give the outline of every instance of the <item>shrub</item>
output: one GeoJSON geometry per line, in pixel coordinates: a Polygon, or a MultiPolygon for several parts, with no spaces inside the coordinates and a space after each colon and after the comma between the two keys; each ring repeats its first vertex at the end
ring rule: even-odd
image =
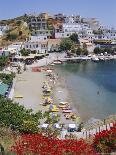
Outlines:
{"type": "Polygon", "coordinates": [[[114,127],[112,127],[109,131],[105,130],[95,135],[94,142],[93,141],[93,146],[97,152],[102,153],[111,153],[116,151],[116,125],[115,123],[114,127]]]}

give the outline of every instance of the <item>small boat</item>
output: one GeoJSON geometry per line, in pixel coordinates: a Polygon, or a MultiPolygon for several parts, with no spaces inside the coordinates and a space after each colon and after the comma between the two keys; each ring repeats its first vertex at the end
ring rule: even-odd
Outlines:
{"type": "Polygon", "coordinates": [[[63,108],[61,109],[63,110],[73,110],[69,107],[65,107],[63,108]]]}
{"type": "Polygon", "coordinates": [[[63,110],[63,113],[72,113],[72,110],[63,110]]]}
{"type": "Polygon", "coordinates": [[[62,64],[62,61],[58,60],[54,60],[53,64],[62,64]]]}
{"type": "Polygon", "coordinates": [[[68,102],[60,102],[60,105],[64,105],[68,104],[68,102]]]}
{"type": "Polygon", "coordinates": [[[59,105],[58,107],[62,109],[63,108],[67,108],[67,105],[59,105]]]}
{"type": "Polygon", "coordinates": [[[99,58],[97,57],[92,57],[92,61],[97,62],[99,61],[99,58]]]}
{"type": "Polygon", "coordinates": [[[100,61],[104,61],[104,58],[102,57],[99,58],[100,61]]]}

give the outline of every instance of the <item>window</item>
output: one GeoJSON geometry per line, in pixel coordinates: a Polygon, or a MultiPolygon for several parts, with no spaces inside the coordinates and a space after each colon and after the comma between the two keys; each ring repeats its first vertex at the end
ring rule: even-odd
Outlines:
{"type": "Polygon", "coordinates": [[[28,45],[26,45],[26,48],[28,48],[28,45]]]}
{"type": "Polygon", "coordinates": [[[30,47],[31,49],[31,44],[30,47]]]}
{"type": "Polygon", "coordinates": [[[36,48],[38,48],[38,44],[36,44],[36,48]]]}

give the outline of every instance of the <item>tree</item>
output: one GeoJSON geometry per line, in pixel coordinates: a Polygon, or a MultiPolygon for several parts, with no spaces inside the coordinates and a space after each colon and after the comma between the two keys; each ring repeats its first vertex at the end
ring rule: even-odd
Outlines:
{"type": "Polygon", "coordinates": [[[78,35],[77,33],[74,33],[69,37],[74,43],[79,44],[80,44],[79,40],[78,35]]]}
{"type": "Polygon", "coordinates": [[[1,56],[0,59],[0,70],[1,70],[8,64],[9,58],[5,56],[1,56]]]}
{"type": "Polygon", "coordinates": [[[82,52],[83,55],[88,55],[88,50],[87,49],[83,49],[82,52]]]}
{"type": "Polygon", "coordinates": [[[28,133],[35,133],[37,131],[38,125],[39,120],[43,117],[40,116],[42,115],[39,111],[37,114],[33,113],[31,109],[29,110],[28,110],[23,106],[13,102],[12,100],[5,99],[4,97],[0,96],[0,124],[4,126],[9,127],[13,130],[19,130],[22,134],[23,132],[28,133]]]}
{"type": "Polygon", "coordinates": [[[95,47],[94,52],[96,54],[100,54],[101,53],[101,49],[99,47],[95,47]]]}
{"type": "Polygon", "coordinates": [[[76,51],[77,56],[78,55],[81,55],[82,53],[82,49],[80,48],[79,47],[76,51]]]}
{"type": "Polygon", "coordinates": [[[25,49],[24,47],[22,50],[20,50],[21,55],[24,56],[28,56],[30,53],[30,51],[25,49]]]}
{"type": "Polygon", "coordinates": [[[69,38],[64,38],[66,39],[62,39],[60,45],[60,50],[62,51],[66,51],[71,50],[71,48],[73,44],[72,40],[69,38]]]}

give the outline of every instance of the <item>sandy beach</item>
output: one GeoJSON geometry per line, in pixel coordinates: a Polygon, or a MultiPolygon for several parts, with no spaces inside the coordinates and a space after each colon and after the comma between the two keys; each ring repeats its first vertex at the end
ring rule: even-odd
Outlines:
{"type": "Polygon", "coordinates": [[[38,112],[36,111],[40,110],[40,104],[42,101],[42,86],[44,79],[45,81],[45,76],[44,74],[46,73],[42,72],[32,72],[30,67],[30,69],[29,69],[21,74],[17,74],[16,77],[16,81],[15,90],[14,101],[18,102],[19,104],[23,105],[27,108],[29,108],[33,109],[34,112],[38,112]],[[15,98],[16,95],[23,96],[23,98],[15,98]]]}

